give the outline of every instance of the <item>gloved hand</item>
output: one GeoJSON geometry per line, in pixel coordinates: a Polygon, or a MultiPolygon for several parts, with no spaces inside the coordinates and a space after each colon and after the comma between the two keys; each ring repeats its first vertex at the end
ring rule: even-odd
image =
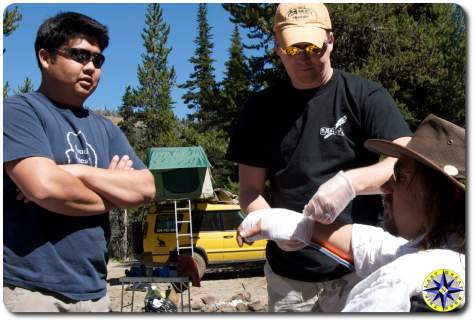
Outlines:
{"type": "Polygon", "coordinates": [[[239,234],[247,243],[262,239],[269,239],[279,241],[279,246],[288,251],[301,249],[310,242],[313,232],[314,221],[312,219],[294,211],[278,208],[262,209],[249,213],[241,224],[239,230],[239,234]],[[281,243],[281,241],[291,241],[289,242],[281,243]]]}
{"type": "Polygon", "coordinates": [[[312,218],[312,219],[321,223],[328,224],[332,223],[356,195],[350,179],[346,176],[344,172],[340,171],[333,177],[320,186],[317,191],[304,208],[303,213],[307,216],[312,218]]]}

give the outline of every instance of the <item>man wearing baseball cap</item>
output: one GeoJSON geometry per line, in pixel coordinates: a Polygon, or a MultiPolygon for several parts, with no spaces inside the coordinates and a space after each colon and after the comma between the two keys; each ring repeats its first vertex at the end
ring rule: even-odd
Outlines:
{"type": "MultiPolygon", "coordinates": [[[[376,225],[382,217],[383,210],[381,197],[368,195],[381,192],[381,187],[391,176],[396,159],[391,157],[379,162],[379,156],[365,149],[364,142],[368,139],[383,139],[403,145],[407,144],[412,134],[390,94],[379,84],[331,67],[330,57],[335,41],[329,13],[325,5],[320,3],[293,4],[279,4],[276,11],[274,23],[275,50],[287,72],[281,82],[258,93],[245,104],[231,138],[226,157],[230,161],[239,163],[240,197],[241,207],[245,213],[268,208],[284,208],[303,213],[314,220],[330,223],[337,217],[342,222],[376,225]],[[265,194],[265,181],[270,180],[270,194],[265,194]]],[[[345,267],[298,241],[269,241],[267,245],[265,273],[267,278],[270,311],[310,311],[316,302],[325,303],[326,311],[338,311],[342,306],[347,293],[357,280],[345,267]]]]}

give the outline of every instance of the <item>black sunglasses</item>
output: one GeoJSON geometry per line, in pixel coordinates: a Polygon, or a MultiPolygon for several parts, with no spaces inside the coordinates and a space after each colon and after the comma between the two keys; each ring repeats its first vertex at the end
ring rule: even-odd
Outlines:
{"type": "Polygon", "coordinates": [[[100,53],[93,53],[85,49],[77,48],[67,48],[63,50],[55,49],[55,52],[65,55],[71,59],[82,64],[86,64],[92,60],[94,66],[99,69],[105,61],[105,56],[100,53]]]}

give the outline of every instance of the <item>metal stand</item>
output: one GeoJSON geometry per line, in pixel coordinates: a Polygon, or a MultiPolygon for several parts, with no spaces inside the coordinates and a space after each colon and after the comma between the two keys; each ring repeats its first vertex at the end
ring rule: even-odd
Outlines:
{"type": "Polygon", "coordinates": [[[135,283],[177,283],[180,289],[181,307],[181,312],[184,312],[183,289],[183,285],[187,283],[188,289],[187,288],[188,298],[188,304],[189,312],[191,312],[191,285],[190,281],[188,277],[134,277],[122,277],[118,280],[122,283],[121,300],[121,312],[123,311],[124,305],[123,301],[124,295],[124,284],[132,284],[133,288],[132,289],[131,309],[130,312],[133,312],[134,305],[135,283]]]}

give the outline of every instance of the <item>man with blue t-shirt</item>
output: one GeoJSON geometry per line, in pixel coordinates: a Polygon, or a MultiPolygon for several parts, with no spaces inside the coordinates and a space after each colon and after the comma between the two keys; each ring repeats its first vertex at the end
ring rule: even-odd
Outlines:
{"type": "MultiPolygon", "coordinates": [[[[330,57],[335,41],[328,9],[321,3],[292,3],[278,5],[274,20],[275,49],[284,66],[288,76],[279,83],[258,93],[245,104],[228,147],[227,159],[239,163],[240,205],[246,213],[265,208],[284,208],[300,212],[318,221],[328,223],[338,215],[340,221],[376,225],[383,209],[381,197],[365,195],[380,192],[380,187],[390,178],[396,158],[388,158],[378,163],[379,156],[366,150],[362,144],[369,138],[379,138],[405,145],[412,135],[394,101],[381,85],[343,71],[332,68],[330,57]],[[270,200],[265,199],[265,181],[270,180],[270,200]]],[[[267,262],[264,269],[266,275],[270,311],[316,311],[335,312],[341,309],[348,291],[357,280],[346,268],[312,248],[295,241],[268,241],[266,249],[267,262]]]]}
{"type": "Polygon", "coordinates": [[[110,235],[109,210],[116,207],[130,208],[152,200],[155,194],[154,178],[136,155],[122,132],[108,120],[83,107],[83,103],[97,87],[105,58],[102,53],[109,41],[107,28],[95,20],[81,14],[69,12],[59,14],[45,21],[39,28],[35,44],[35,51],[42,77],[41,85],[36,92],[13,96],[4,100],[4,193],[4,237],[3,256],[4,303],[11,312],[109,312],[109,300],[107,296],[107,246],[110,235]]]}

